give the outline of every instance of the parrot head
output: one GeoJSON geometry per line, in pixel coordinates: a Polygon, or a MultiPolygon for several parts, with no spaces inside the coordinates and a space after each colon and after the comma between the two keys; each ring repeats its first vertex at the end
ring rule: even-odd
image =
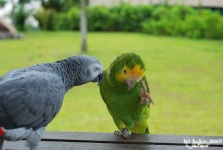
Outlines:
{"type": "MultiPolygon", "coordinates": [[[[98,85],[103,81],[104,75],[103,70],[103,66],[100,61],[96,58],[91,56],[81,55],[77,55],[79,56],[73,56],[64,60],[57,61],[57,63],[66,64],[68,64],[67,67],[68,65],[67,70],[68,68],[70,75],[73,72],[77,73],[72,76],[77,76],[78,80],[71,80],[76,83],[72,84],[76,86],[85,84],[89,82],[97,82],[98,84],[98,85]]],[[[63,64],[62,66],[64,66],[63,64]]]]}
{"type": "Polygon", "coordinates": [[[144,76],[145,68],[144,62],[142,60],[140,56],[133,53],[125,53],[118,57],[117,58],[111,65],[110,68],[110,72],[113,79],[115,79],[116,84],[127,85],[128,90],[131,90],[133,87],[134,89],[135,84],[141,80],[142,80],[143,76],[144,76]]]}

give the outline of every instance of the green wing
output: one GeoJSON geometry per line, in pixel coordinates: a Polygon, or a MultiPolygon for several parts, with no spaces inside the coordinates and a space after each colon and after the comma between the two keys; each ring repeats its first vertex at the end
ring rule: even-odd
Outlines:
{"type": "Polygon", "coordinates": [[[109,85],[107,78],[107,72],[105,69],[104,74],[104,78],[102,82],[99,86],[101,96],[104,102],[105,103],[108,110],[112,117],[114,116],[113,112],[112,112],[111,108],[108,103],[108,102],[111,97],[111,92],[110,94],[109,90],[110,92],[109,85]]]}
{"type": "Polygon", "coordinates": [[[150,91],[147,80],[146,76],[144,76],[142,80],[144,80],[145,83],[147,88],[148,93],[150,93],[150,91]]]}
{"type": "Polygon", "coordinates": [[[113,87],[110,86],[108,80],[107,76],[107,72],[105,69],[104,74],[104,79],[100,85],[100,93],[103,100],[106,105],[107,108],[114,121],[116,125],[120,130],[125,127],[125,124],[123,120],[125,120],[125,122],[130,122],[127,119],[127,117],[124,118],[122,114],[122,111],[123,104],[120,104],[122,96],[115,93],[113,87]],[[117,111],[117,110],[121,110],[121,111],[117,111]]]}

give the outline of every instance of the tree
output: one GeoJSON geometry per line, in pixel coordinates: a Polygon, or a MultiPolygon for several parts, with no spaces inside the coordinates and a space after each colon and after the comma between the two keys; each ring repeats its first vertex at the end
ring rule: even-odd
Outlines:
{"type": "Polygon", "coordinates": [[[61,11],[62,11],[64,3],[64,0],[41,0],[41,2],[42,6],[46,9],[53,9],[60,12],[61,11]]]}
{"type": "Polygon", "coordinates": [[[81,51],[83,52],[87,52],[87,40],[86,36],[87,34],[87,26],[86,11],[86,2],[85,0],[81,0],[81,16],[80,21],[81,37],[81,51]]]}
{"type": "Polygon", "coordinates": [[[0,8],[5,6],[6,2],[6,0],[0,0],[0,8]]]}
{"type": "Polygon", "coordinates": [[[64,11],[68,11],[71,7],[78,5],[79,5],[79,0],[41,0],[41,4],[43,8],[44,7],[46,9],[53,9],[57,11],[58,12],[64,11]]]}

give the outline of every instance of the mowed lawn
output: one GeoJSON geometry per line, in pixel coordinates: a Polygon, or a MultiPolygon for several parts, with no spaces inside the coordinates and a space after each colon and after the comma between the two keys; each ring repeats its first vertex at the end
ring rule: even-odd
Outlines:
{"type": "MultiPolygon", "coordinates": [[[[196,135],[223,135],[223,41],[205,40],[196,40],[183,38],[159,37],[136,33],[88,33],[88,47],[89,51],[85,54],[97,57],[102,63],[105,69],[108,68],[110,63],[119,55],[126,52],[133,52],[139,54],[144,61],[147,69],[146,72],[151,91],[151,95],[155,101],[155,106],[151,105],[151,110],[149,124],[150,130],[152,134],[173,134],[196,135]]],[[[24,34],[24,38],[19,40],[6,40],[0,41],[0,76],[8,71],[17,68],[29,66],[38,63],[56,61],[73,55],[82,54],[80,51],[80,34],[77,32],[33,32],[24,34]]],[[[99,90],[96,84],[90,83],[79,87],[75,87],[66,94],[62,108],[60,112],[47,128],[48,131],[108,132],[112,133],[116,128],[111,117],[106,108],[100,96],[99,90]]]]}

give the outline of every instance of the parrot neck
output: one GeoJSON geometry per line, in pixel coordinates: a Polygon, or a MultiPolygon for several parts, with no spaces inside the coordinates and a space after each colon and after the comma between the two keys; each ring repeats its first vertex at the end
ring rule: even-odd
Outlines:
{"type": "Polygon", "coordinates": [[[52,64],[52,67],[55,72],[59,75],[64,83],[66,91],[70,89],[75,86],[81,85],[82,83],[81,78],[81,74],[80,69],[81,71],[81,65],[79,65],[75,60],[65,59],[67,60],[58,61],[52,64]]]}

